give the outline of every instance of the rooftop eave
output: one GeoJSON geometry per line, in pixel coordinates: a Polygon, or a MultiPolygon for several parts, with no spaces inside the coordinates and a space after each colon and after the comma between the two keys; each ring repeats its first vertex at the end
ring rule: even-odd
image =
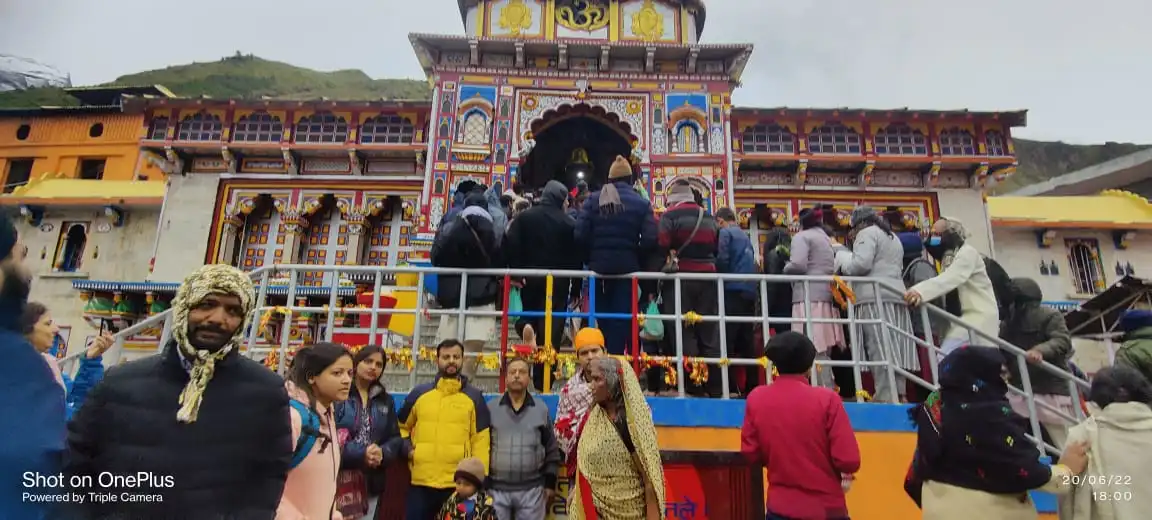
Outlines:
{"type": "Polygon", "coordinates": [[[1117,230],[1152,230],[1152,222],[1119,222],[1097,221],[1064,221],[1018,218],[1003,218],[993,216],[990,220],[994,227],[1026,229],[1054,229],[1117,230]]]}
{"type": "Polygon", "coordinates": [[[931,121],[935,119],[972,119],[999,120],[1010,128],[1027,126],[1027,110],[1004,111],[972,111],[968,109],[940,110],[924,110],[905,107],[888,109],[849,107],[740,107],[733,107],[733,117],[772,117],[795,118],[805,117],[826,118],[845,118],[850,117],[904,119],[931,121]]]}
{"type": "Polygon", "coordinates": [[[18,206],[61,208],[87,208],[114,206],[120,208],[141,208],[160,207],[163,202],[163,197],[127,197],[123,198],[87,197],[21,197],[5,196],[0,198],[0,206],[7,207],[20,207],[18,206]]]}

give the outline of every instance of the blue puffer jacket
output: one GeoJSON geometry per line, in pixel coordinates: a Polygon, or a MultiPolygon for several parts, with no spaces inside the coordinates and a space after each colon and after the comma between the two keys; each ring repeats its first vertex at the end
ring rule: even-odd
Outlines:
{"type": "Polygon", "coordinates": [[[403,445],[393,397],[387,393],[382,385],[376,384],[369,391],[369,403],[367,409],[362,402],[360,394],[355,388],[346,400],[337,404],[334,413],[337,429],[348,429],[348,439],[341,449],[341,470],[364,470],[369,496],[378,496],[385,488],[385,466],[401,455],[400,451],[403,445]],[[381,447],[384,455],[381,466],[373,469],[365,468],[364,461],[367,444],[357,441],[356,436],[366,416],[365,409],[370,417],[369,430],[369,442],[381,447]]]}
{"type": "MultiPolygon", "coordinates": [[[[21,334],[9,327],[0,327],[0,350],[3,354],[3,360],[0,364],[0,394],[5,398],[0,403],[0,431],[5,432],[0,449],[0,518],[34,520],[51,517],[53,504],[23,500],[22,491],[36,494],[61,493],[60,487],[24,487],[23,476],[26,472],[38,473],[43,476],[55,476],[61,472],[66,426],[64,390],[57,381],[41,353],[36,351],[21,334]]],[[[9,312],[10,316],[20,314],[9,312]]]]}
{"type": "MultiPolygon", "coordinates": [[[[757,274],[759,270],[756,264],[755,254],[750,237],[734,223],[720,229],[716,265],[717,271],[721,273],[740,274],[757,274]]],[[[757,283],[753,281],[742,282],[730,281],[725,283],[726,289],[753,296],[757,294],[757,283]]]]}
{"type": "Polygon", "coordinates": [[[63,374],[67,396],[66,409],[66,415],[69,421],[75,412],[81,407],[89,392],[93,388],[102,380],[104,373],[104,367],[102,361],[102,356],[94,358],[82,356],[79,368],[73,381],[67,374],[63,374]]]}
{"type": "Polygon", "coordinates": [[[628,181],[616,181],[614,183],[625,210],[619,214],[605,215],[600,213],[600,191],[591,193],[578,216],[575,232],[576,240],[588,254],[587,263],[589,269],[599,274],[626,274],[642,270],[645,260],[657,247],[657,225],[650,202],[639,194],[628,181]]]}

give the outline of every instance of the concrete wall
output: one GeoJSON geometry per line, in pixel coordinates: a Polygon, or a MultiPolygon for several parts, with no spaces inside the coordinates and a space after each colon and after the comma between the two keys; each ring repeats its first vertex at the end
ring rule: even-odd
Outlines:
{"type": "Polygon", "coordinates": [[[1056,301],[1085,300],[1091,295],[1076,294],[1071,274],[1072,270],[1065,249],[1064,241],[1071,238],[1086,239],[1096,239],[1099,245],[1102,273],[1106,284],[1110,285],[1120,279],[1115,272],[1116,263],[1126,264],[1130,262],[1136,270],[1136,276],[1149,276],[1152,272],[1147,271],[1152,265],[1152,233],[1138,233],[1127,249],[1123,250],[1115,248],[1110,230],[1056,230],[1056,235],[1049,248],[1038,248],[1036,232],[1030,229],[1006,228],[996,228],[994,237],[996,248],[996,258],[1012,277],[1030,277],[1037,281],[1044,293],[1045,300],[1056,301]],[[1039,267],[1041,260],[1048,264],[1054,260],[1059,268],[1059,275],[1041,275],[1039,267]]]}
{"type": "Polygon", "coordinates": [[[970,235],[967,242],[972,245],[982,253],[992,255],[991,233],[989,225],[987,207],[979,190],[957,189],[948,189],[944,190],[937,190],[938,200],[942,216],[958,219],[962,221],[970,235]]]}
{"type": "MultiPolygon", "coordinates": [[[[185,176],[172,176],[169,180],[170,184],[162,222],[160,226],[160,239],[153,272],[147,277],[147,281],[170,282],[180,282],[189,272],[203,265],[212,224],[219,183],[219,175],[198,173],[185,176]]],[[[150,255],[152,243],[148,245],[150,255]]]]}
{"type": "MultiPolygon", "coordinates": [[[[1039,248],[1035,230],[999,227],[994,229],[994,238],[998,260],[1011,277],[1030,277],[1039,283],[1046,301],[1085,301],[1090,295],[1076,294],[1075,286],[1071,275],[1072,271],[1063,240],[1070,238],[1096,239],[1099,245],[1102,272],[1106,284],[1110,285],[1121,279],[1115,272],[1116,261],[1123,265],[1130,262],[1136,270],[1136,276],[1149,276],[1148,266],[1152,266],[1152,233],[1138,233],[1127,249],[1123,250],[1115,248],[1110,230],[1057,230],[1049,248],[1039,248]],[[1049,264],[1054,260],[1059,268],[1059,275],[1042,275],[1039,266],[1041,261],[1049,264]]],[[[1084,371],[1090,374],[1111,364],[1108,344],[1104,341],[1076,338],[1074,342],[1075,353],[1074,360],[1084,371]]]]}
{"type": "Polygon", "coordinates": [[[72,280],[82,279],[122,281],[143,279],[146,275],[154,241],[159,210],[155,208],[127,210],[123,227],[113,227],[101,233],[102,224],[112,224],[101,209],[74,209],[48,210],[39,228],[21,221],[17,223],[19,235],[29,249],[28,266],[36,276],[29,299],[45,304],[50,310],[56,323],[63,327],[71,327],[68,344],[70,353],[83,347],[85,338],[96,333],[83,319],[81,311],[83,306],[77,291],[72,288],[72,280]],[[87,222],[91,224],[85,247],[83,260],[77,272],[67,273],[53,272],[53,264],[56,250],[64,222],[87,222]]]}

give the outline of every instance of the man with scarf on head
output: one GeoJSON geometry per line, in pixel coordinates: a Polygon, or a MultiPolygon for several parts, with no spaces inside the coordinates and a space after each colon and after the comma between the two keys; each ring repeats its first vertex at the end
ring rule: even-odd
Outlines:
{"type": "MultiPolygon", "coordinates": [[[[566,212],[568,192],[561,182],[552,179],[545,187],[539,204],[525,211],[512,221],[506,240],[506,251],[509,267],[519,269],[564,270],[581,270],[583,257],[574,236],[575,222],[566,212]]],[[[525,311],[541,311],[545,310],[546,290],[546,277],[536,277],[524,279],[520,297],[525,311]]],[[[583,282],[580,278],[557,278],[553,280],[552,312],[565,312],[571,295],[578,295],[583,282]]],[[[545,344],[543,332],[544,317],[532,318],[520,318],[515,325],[524,341],[541,346],[545,344]]],[[[564,320],[558,320],[552,325],[550,346],[558,348],[564,335],[564,320]]],[[[544,364],[536,364],[533,373],[533,383],[538,390],[547,391],[543,386],[544,364]]]]}
{"type": "MultiPolygon", "coordinates": [[[[906,291],[905,300],[909,305],[917,306],[924,302],[946,297],[946,308],[962,320],[990,338],[998,337],[1000,325],[999,309],[994,288],[982,254],[971,245],[966,243],[967,233],[962,223],[955,218],[943,217],[932,226],[932,233],[925,243],[925,248],[932,257],[941,263],[943,269],[938,276],[918,283],[906,291]]],[[[946,355],[959,347],[969,343],[987,345],[989,340],[977,337],[964,327],[949,326],[941,343],[942,355],[946,355]]]]}
{"type": "MultiPolygon", "coordinates": [[[[471,269],[489,269],[505,267],[506,263],[496,235],[503,234],[503,227],[499,229],[487,207],[487,197],[481,192],[474,191],[465,198],[465,207],[455,219],[439,229],[434,239],[430,254],[431,264],[436,267],[471,269]]],[[[485,275],[471,275],[467,277],[466,293],[462,294],[461,275],[438,275],[437,300],[443,309],[458,309],[462,307],[471,311],[494,311],[496,302],[502,291],[500,277],[485,275]]],[[[460,318],[459,314],[441,315],[437,335],[440,340],[462,339],[467,352],[474,354],[482,352],[485,343],[494,337],[497,318],[485,316],[465,316],[461,335],[460,318]]],[[[465,360],[462,371],[470,377],[475,375],[478,358],[473,356],[465,360]]]]}
{"type": "MultiPolygon", "coordinates": [[[[640,195],[632,184],[633,167],[623,156],[618,156],[609,171],[608,181],[601,190],[590,194],[577,219],[575,237],[582,250],[587,252],[587,268],[601,275],[624,275],[643,270],[657,246],[657,227],[650,201],[640,195]]],[[[596,285],[595,312],[599,314],[630,314],[632,309],[631,281],[626,278],[597,278],[596,285]]],[[[608,352],[617,355],[623,355],[630,344],[631,320],[615,319],[598,319],[597,324],[604,333],[608,352]]],[[[647,284],[642,284],[641,290],[646,292],[647,284]]]]}
{"type": "Polygon", "coordinates": [[[22,492],[39,493],[58,493],[60,489],[45,486],[25,487],[22,476],[26,471],[50,477],[59,474],[65,431],[65,394],[44,358],[25,338],[21,332],[20,319],[28,298],[31,276],[24,264],[28,249],[20,240],[12,221],[5,214],[0,214],[0,360],[0,395],[4,396],[0,409],[0,427],[5,433],[0,449],[0,518],[40,519],[49,517],[50,505],[22,499],[22,492]]]}
{"type": "Polygon", "coordinates": [[[152,479],[136,487],[96,486],[90,491],[161,495],[162,502],[90,502],[75,505],[67,518],[208,518],[269,519],[276,515],[293,451],[288,399],[282,379],[258,363],[241,355],[239,351],[254,303],[253,286],[246,274],[228,265],[205,265],[187,276],[172,301],[172,339],[160,354],[133,361],[111,369],[93,390],[68,427],[67,475],[91,477],[94,484],[101,473],[119,476],[146,474],[152,479]]]}

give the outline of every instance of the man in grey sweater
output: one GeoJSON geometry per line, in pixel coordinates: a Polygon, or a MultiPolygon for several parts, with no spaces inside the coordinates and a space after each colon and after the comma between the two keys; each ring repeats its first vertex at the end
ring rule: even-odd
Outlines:
{"type": "Polygon", "coordinates": [[[531,380],[529,363],[524,358],[514,358],[508,361],[505,371],[506,393],[499,399],[489,402],[492,437],[490,481],[497,517],[501,519],[530,520],[544,520],[548,507],[554,496],[561,456],[549,410],[543,402],[536,402],[527,390],[531,380]]]}

